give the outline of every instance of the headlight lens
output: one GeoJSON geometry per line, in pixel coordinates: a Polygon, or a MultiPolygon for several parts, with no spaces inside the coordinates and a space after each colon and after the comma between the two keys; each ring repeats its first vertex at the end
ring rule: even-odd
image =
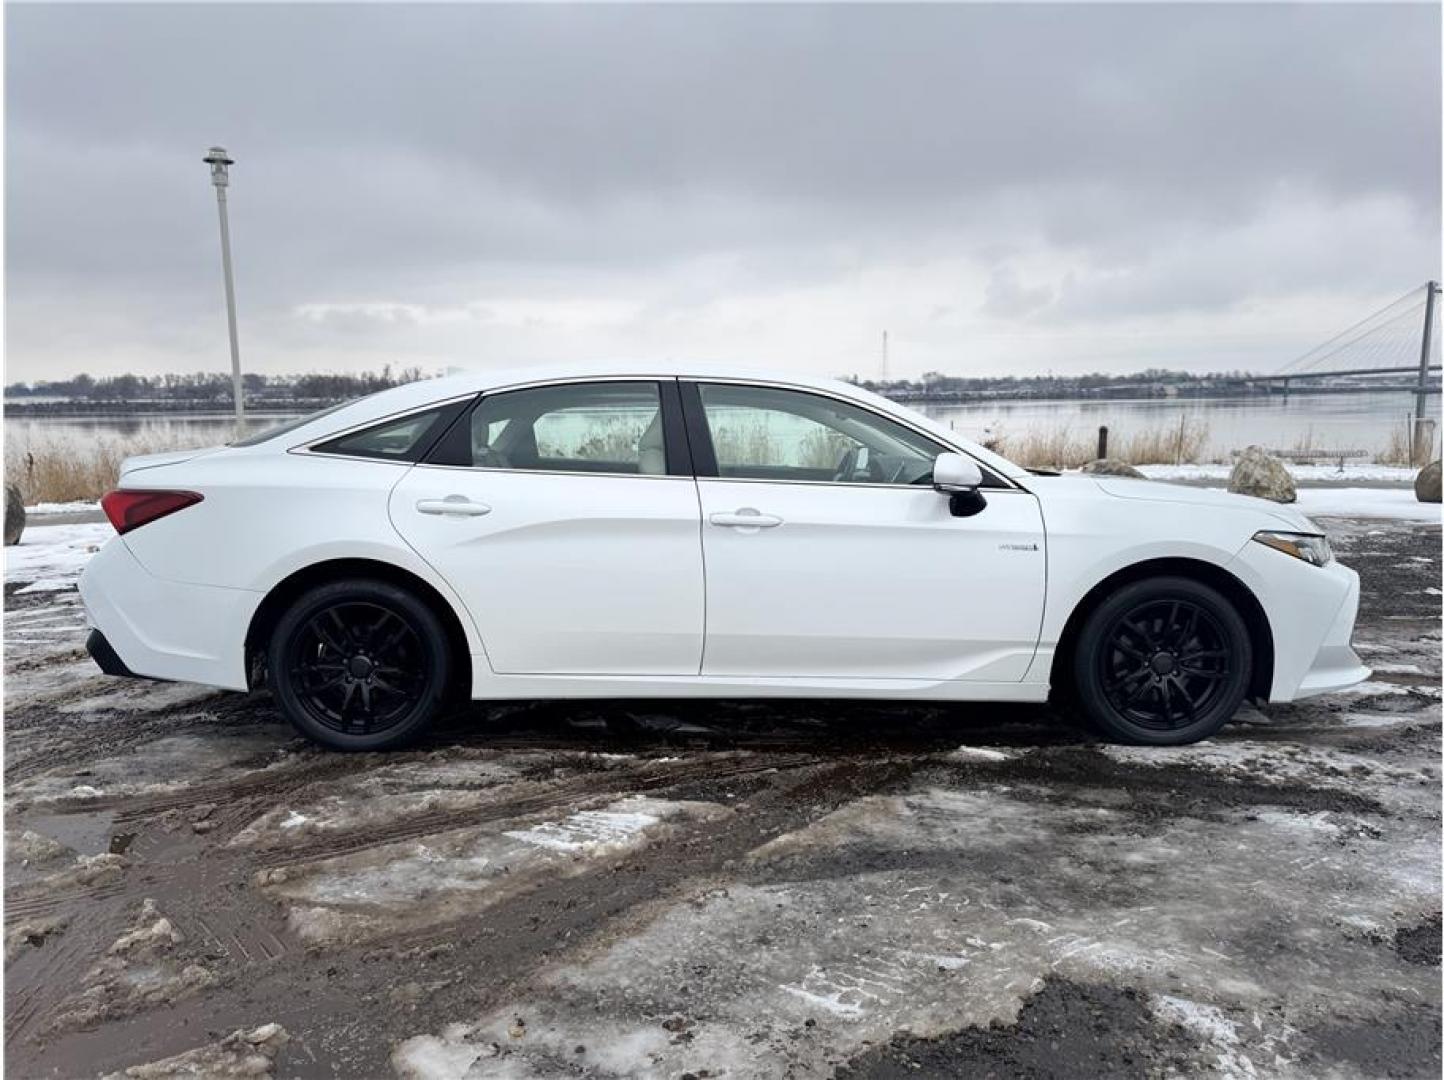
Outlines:
{"type": "Polygon", "coordinates": [[[1321,535],[1271,531],[1259,531],[1252,539],[1272,548],[1316,566],[1323,566],[1332,560],[1332,553],[1326,537],[1321,535]]]}

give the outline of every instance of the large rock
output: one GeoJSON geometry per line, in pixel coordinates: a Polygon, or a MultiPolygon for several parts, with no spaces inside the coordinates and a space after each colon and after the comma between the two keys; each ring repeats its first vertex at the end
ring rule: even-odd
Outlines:
{"type": "Polygon", "coordinates": [[[1418,501],[1428,503],[1441,503],[1441,462],[1436,460],[1419,471],[1414,482],[1414,490],[1418,501]]]}
{"type": "Polygon", "coordinates": [[[4,521],[4,544],[8,546],[18,544],[26,523],[26,518],[23,500],[17,487],[6,483],[4,488],[5,494],[4,521]]]}
{"type": "Polygon", "coordinates": [[[1146,479],[1144,475],[1131,465],[1119,459],[1111,458],[1098,458],[1080,467],[1080,472],[1101,475],[1146,479]]]}
{"type": "Polygon", "coordinates": [[[1283,464],[1260,447],[1254,445],[1246,448],[1239,456],[1230,474],[1228,488],[1230,492],[1263,498],[1282,503],[1292,503],[1296,501],[1296,492],[1293,478],[1283,464]]]}

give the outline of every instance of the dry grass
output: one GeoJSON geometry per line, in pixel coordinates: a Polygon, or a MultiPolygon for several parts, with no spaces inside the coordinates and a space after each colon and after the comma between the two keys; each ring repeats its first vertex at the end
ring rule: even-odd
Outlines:
{"type": "Polygon", "coordinates": [[[203,440],[183,445],[141,436],[128,438],[117,437],[99,438],[82,446],[60,441],[6,442],[4,463],[5,483],[17,485],[27,506],[43,502],[94,501],[115,486],[121,462],[129,456],[174,450],[202,444],[203,440]]]}
{"type": "Polygon", "coordinates": [[[1400,421],[1390,427],[1384,449],[1377,454],[1375,459],[1378,463],[1405,466],[1420,466],[1439,457],[1439,429],[1437,423],[1431,420],[1422,421],[1416,426],[1412,418],[1400,421]]]}
{"type": "MultiPolygon", "coordinates": [[[[1108,456],[1134,464],[1177,464],[1198,462],[1207,447],[1208,425],[1185,415],[1177,423],[1129,433],[1115,429],[1110,430],[1108,456]]],[[[1077,433],[1066,425],[1059,428],[1032,431],[1016,437],[999,432],[987,439],[984,445],[1018,464],[1031,468],[1076,468],[1097,457],[1097,432],[1092,428],[1077,433]]]]}
{"type": "Polygon", "coordinates": [[[1120,444],[1120,457],[1132,464],[1180,464],[1198,462],[1207,445],[1209,427],[1205,422],[1191,418],[1181,413],[1178,424],[1138,432],[1130,436],[1126,443],[1120,444]]]}
{"type": "Polygon", "coordinates": [[[1388,440],[1377,456],[1377,461],[1382,464],[1399,465],[1409,465],[1411,461],[1411,442],[1410,423],[1401,422],[1391,426],[1388,435],[1388,440]]]}

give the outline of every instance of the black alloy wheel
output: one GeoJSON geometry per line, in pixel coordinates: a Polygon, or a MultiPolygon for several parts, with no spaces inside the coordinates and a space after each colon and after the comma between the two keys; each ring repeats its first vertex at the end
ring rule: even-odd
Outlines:
{"type": "Polygon", "coordinates": [[[444,628],[428,606],[410,593],[386,582],[359,579],[322,585],[304,594],[281,616],[272,638],[267,666],[275,695],[291,722],[306,736],[335,749],[372,750],[397,746],[417,736],[434,718],[444,699],[450,675],[450,656],[444,628]]]}
{"type": "Polygon", "coordinates": [[[1193,742],[1213,734],[1238,710],[1251,680],[1252,651],[1247,627],[1230,602],[1212,588],[1188,578],[1167,577],[1142,580],[1125,586],[1090,613],[1079,637],[1073,672],[1080,702],[1089,718],[1109,736],[1128,742],[1167,745],[1193,742]]]}

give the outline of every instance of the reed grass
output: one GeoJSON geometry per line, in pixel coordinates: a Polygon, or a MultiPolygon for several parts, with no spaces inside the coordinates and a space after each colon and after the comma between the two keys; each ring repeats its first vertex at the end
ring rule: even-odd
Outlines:
{"type": "Polygon", "coordinates": [[[205,440],[181,442],[139,436],[98,438],[82,445],[60,440],[36,440],[6,444],[4,458],[5,483],[18,486],[25,504],[94,501],[116,485],[120,465],[125,458],[142,454],[177,450],[205,444],[205,440]]]}
{"type": "MultiPolygon", "coordinates": [[[[1132,464],[1173,464],[1196,463],[1202,459],[1208,443],[1208,424],[1184,415],[1177,424],[1169,424],[1131,432],[1115,429],[1110,431],[1108,457],[1132,464]]],[[[1065,425],[1059,428],[1036,430],[1016,436],[996,430],[984,440],[984,445],[1020,465],[1031,468],[1075,468],[1095,459],[1097,455],[1097,429],[1076,431],[1065,425]]]]}

